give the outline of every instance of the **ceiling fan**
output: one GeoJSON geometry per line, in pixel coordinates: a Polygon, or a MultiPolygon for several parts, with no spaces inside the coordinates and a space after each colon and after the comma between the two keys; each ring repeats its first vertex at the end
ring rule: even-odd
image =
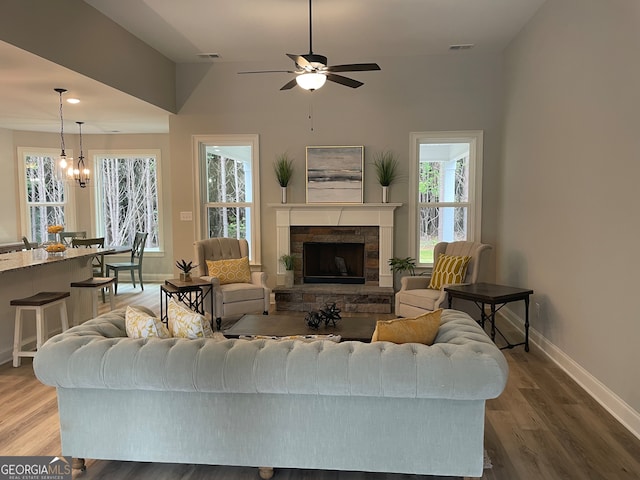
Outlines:
{"type": "Polygon", "coordinates": [[[281,90],[288,90],[298,85],[304,89],[312,91],[322,87],[327,80],[353,88],[358,88],[364,83],[341,75],[337,75],[336,72],[348,72],[381,70],[377,63],[364,63],[327,66],[327,56],[314,54],[312,46],[312,0],[309,0],[309,53],[301,55],[291,54],[285,54],[295,62],[296,70],[279,70],[253,71],[237,72],[241,74],[270,73],[292,73],[297,76],[279,89],[281,90]]]}

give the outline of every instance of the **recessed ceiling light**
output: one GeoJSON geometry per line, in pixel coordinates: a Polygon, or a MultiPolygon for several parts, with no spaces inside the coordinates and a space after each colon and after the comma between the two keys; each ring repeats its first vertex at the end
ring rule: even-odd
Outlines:
{"type": "Polygon", "coordinates": [[[449,50],[467,50],[471,49],[476,45],[472,44],[455,44],[449,46],[449,50]]]}
{"type": "Polygon", "coordinates": [[[80,100],[76,98],[68,98],[66,101],[71,104],[76,104],[80,103],[80,100]]]}

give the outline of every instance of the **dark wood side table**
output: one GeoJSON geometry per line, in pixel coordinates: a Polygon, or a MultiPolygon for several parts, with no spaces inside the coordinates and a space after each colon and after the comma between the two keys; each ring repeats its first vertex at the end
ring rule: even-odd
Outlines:
{"type": "MultiPolygon", "coordinates": [[[[214,296],[211,282],[206,281],[199,277],[192,277],[191,281],[183,281],[179,279],[174,279],[166,280],[164,285],[161,285],[160,293],[161,297],[160,306],[161,313],[160,315],[161,321],[167,324],[167,314],[169,298],[175,297],[186,305],[191,309],[203,315],[205,314],[204,303],[207,296],[209,296],[211,303],[212,321],[213,323],[214,300],[214,296]]],[[[220,325],[216,325],[217,329],[220,330],[220,325]]]]}
{"type": "Polygon", "coordinates": [[[520,345],[524,345],[527,352],[529,351],[529,296],[533,294],[533,290],[501,285],[482,283],[462,285],[454,285],[443,289],[449,294],[448,301],[449,308],[451,308],[453,298],[458,298],[474,302],[480,308],[481,314],[480,324],[484,328],[485,320],[489,320],[491,325],[491,338],[494,342],[496,331],[508,344],[501,349],[510,349],[520,345]],[[525,301],[525,337],[524,342],[514,344],[510,343],[504,335],[499,331],[495,325],[495,313],[508,303],[521,300],[525,301]],[[488,316],[485,312],[485,305],[490,305],[491,311],[488,316]]]}

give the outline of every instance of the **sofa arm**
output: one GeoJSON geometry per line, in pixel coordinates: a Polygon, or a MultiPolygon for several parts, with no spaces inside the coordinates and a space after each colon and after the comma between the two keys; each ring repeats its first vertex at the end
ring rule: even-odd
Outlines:
{"type": "Polygon", "coordinates": [[[424,289],[428,288],[431,278],[432,277],[420,276],[406,276],[401,278],[401,291],[403,290],[424,289]]]}

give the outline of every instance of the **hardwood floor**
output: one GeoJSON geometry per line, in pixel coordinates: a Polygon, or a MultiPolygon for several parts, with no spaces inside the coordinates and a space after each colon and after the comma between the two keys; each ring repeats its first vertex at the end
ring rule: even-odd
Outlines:
{"type": "MultiPolygon", "coordinates": [[[[487,402],[486,413],[485,446],[494,467],[484,470],[483,480],[593,479],[620,480],[640,478],[640,440],[631,434],[563,372],[532,345],[530,353],[525,353],[522,347],[504,351],[510,366],[510,376],[505,392],[497,399],[487,402]]],[[[23,359],[21,368],[13,368],[10,362],[0,366],[0,455],[60,455],[60,444],[56,396],[55,389],[42,385],[34,376],[30,359],[23,359]]],[[[214,479],[237,480],[258,478],[257,468],[166,464],[87,460],[87,472],[74,471],[74,479],[104,479],[179,480],[214,479]]],[[[416,480],[436,477],[404,475],[283,469],[276,471],[276,480],[416,480]]],[[[118,307],[138,303],[159,312],[159,284],[145,284],[145,292],[121,282],[116,298],[118,307]]],[[[108,308],[108,303],[99,305],[102,312],[108,308]]],[[[518,334],[506,331],[507,336],[518,334]]]]}

